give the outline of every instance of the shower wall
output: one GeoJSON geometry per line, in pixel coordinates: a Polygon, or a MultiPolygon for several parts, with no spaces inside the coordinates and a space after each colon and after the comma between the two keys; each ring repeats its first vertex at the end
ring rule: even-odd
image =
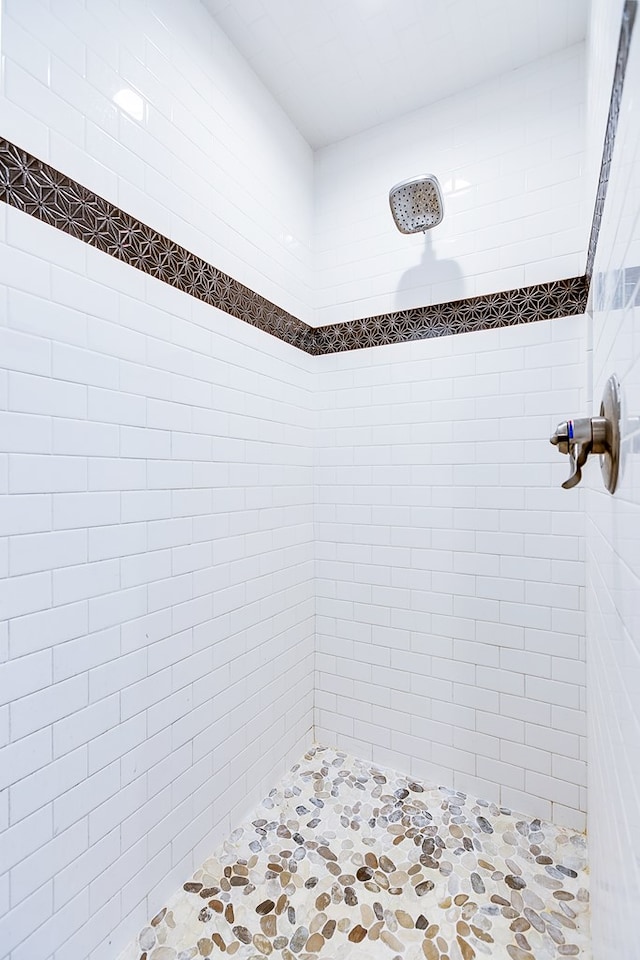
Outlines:
{"type": "Polygon", "coordinates": [[[5,538],[0,543],[1,652],[4,665],[2,723],[1,866],[11,873],[11,910],[0,925],[1,943],[14,960],[31,956],[43,937],[56,958],[111,957],[310,741],[313,668],[312,436],[308,423],[313,377],[303,354],[2,206],[2,300],[0,406],[4,454],[0,457],[0,516],[5,538]]]}
{"type": "MultiPolygon", "coordinates": [[[[590,398],[597,414],[605,382],[612,373],[620,378],[623,400],[621,477],[614,497],[603,488],[597,468],[590,473],[587,495],[587,629],[589,708],[589,835],[592,881],[592,925],[594,958],[637,955],[635,914],[640,890],[640,826],[637,814],[640,807],[640,531],[640,215],[640,126],[637,109],[637,92],[640,87],[640,27],[636,19],[627,68],[619,122],[591,292],[593,376],[590,398]]],[[[622,4],[594,3],[591,64],[594,113],[605,96],[605,85],[611,86],[622,4]]]]}
{"type": "Polygon", "coordinates": [[[558,420],[584,408],[584,316],[319,358],[321,385],[316,477],[317,597],[316,737],[377,761],[502,803],[512,808],[582,828],[585,816],[585,700],[583,491],[559,489],[569,465],[547,442],[558,420]]]}
{"type": "Polygon", "coordinates": [[[0,923],[0,941],[13,960],[56,954],[56,958],[112,957],[311,741],[314,640],[311,393],[313,378],[304,355],[3,205],[0,237],[7,242],[1,261],[0,375],[0,524],[6,537],[0,541],[0,645],[3,667],[0,850],[8,914],[0,923]]]}
{"type": "Polygon", "coordinates": [[[467,297],[583,274],[593,197],[584,198],[585,102],[584,44],[580,43],[489,82],[322,149],[316,153],[316,191],[317,325],[467,297]],[[391,184],[420,173],[436,173],[444,189],[446,210],[443,224],[425,235],[400,236],[391,219],[387,198],[391,184]]]}
{"type": "MultiPolygon", "coordinates": [[[[28,960],[110,960],[311,740],[313,696],[313,373],[306,355],[0,203],[0,670],[0,956],[28,960]]],[[[292,310],[308,311],[308,240],[311,203],[311,152],[196,2],[138,4],[98,2],[55,4],[7,0],[2,9],[3,96],[0,100],[0,132],[292,310]],[[111,98],[128,89],[127,109],[143,108],[140,121],[120,110],[111,98]]]]}
{"type": "Polygon", "coordinates": [[[0,77],[0,134],[39,157],[293,313],[307,319],[311,306],[310,244],[311,240],[313,157],[309,147],[198,0],[156,0],[132,3],[104,0],[48,4],[40,0],[3,0],[1,37],[3,65],[0,77]]]}

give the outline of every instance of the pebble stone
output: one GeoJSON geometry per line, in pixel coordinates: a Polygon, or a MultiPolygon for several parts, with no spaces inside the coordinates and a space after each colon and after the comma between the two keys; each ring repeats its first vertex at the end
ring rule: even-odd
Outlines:
{"type": "Polygon", "coordinates": [[[142,951],[148,951],[156,944],[156,931],[150,926],[142,930],[139,936],[139,944],[142,951]]]}
{"type": "Polygon", "coordinates": [[[350,932],[348,936],[349,940],[354,943],[358,943],[362,941],[367,934],[367,930],[363,927],[361,925],[357,924],[350,932]]]}
{"type": "Polygon", "coordinates": [[[413,960],[481,960],[493,956],[513,960],[558,960],[568,957],[591,960],[588,932],[589,895],[585,837],[538,820],[513,815],[509,810],[450,789],[423,784],[336,751],[318,746],[312,748],[256,809],[145,926],[120,960],[193,960],[225,954],[243,960],[413,960]]]}

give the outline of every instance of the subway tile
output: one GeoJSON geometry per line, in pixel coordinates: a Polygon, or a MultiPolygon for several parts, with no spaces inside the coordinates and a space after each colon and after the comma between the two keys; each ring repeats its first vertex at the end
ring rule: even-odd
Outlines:
{"type": "Polygon", "coordinates": [[[0,524],[4,535],[21,535],[49,531],[52,525],[52,517],[51,496],[46,494],[38,495],[14,495],[0,495],[0,524]]]}
{"type": "Polygon", "coordinates": [[[107,424],[101,424],[75,419],[53,419],[53,453],[61,455],[78,456],[118,456],[118,426],[107,424]]]}
{"type": "Polygon", "coordinates": [[[83,324],[76,336],[82,344],[78,345],[55,341],[53,345],[52,362],[53,374],[59,381],[90,385],[96,388],[117,389],[119,382],[119,365],[116,359],[82,348],[86,335],[86,326],[88,322],[84,314],[69,312],[77,325],[83,324]]]}
{"type": "MultiPolygon", "coordinates": [[[[43,729],[3,747],[0,752],[2,759],[2,775],[1,779],[3,789],[34,773],[52,761],[51,737],[50,731],[43,729]]],[[[19,859],[24,849],[24,844],[22,840],[15,849],[15,855],[19,859]]],[[[12,833],[3,836],[3,847],[6,853],[6,844],[11,844],[12,833]]],[[[7,867],[12,866],[10,860],[3,857],[3,862],[7,867]]]]}
{"type": "Polygon", "coordinates": [[[554,704],[571,709],[576,709],[580,706],[578,685],[534,676],[527,676],[526,681],[527,696],[536,700],[542,700],[546,703],[554,704]]]}
{"type": "Polygon", "coordinates": [[[52,422],[50,417],[10,412],[0,410],[0,429],[5,447],[17,454],[47,454],[52,452],[52,422]]]}
{"type": "Polygon", "coordinates": [[[119,765],[115,763],[90,776],[85,775],[81,781],[71,786],[69,790],[54,799],[53,808],[54,832],[56,833],[67,828],[82,818],[86,816],[103,802],[118,792],[120,788],[119,777],[119,765]]]}
{"type": "Polygon", "coordinates": [[[93,421],[122,424],[132,426],[145,426],[147,415],[146,403],[144,398],[114,390],[109,390],[99,387],[88,386],[87,407],[88,417],[93,421]]]}
{"type": "Polygon", "coordinates": [[[59,757],[82,745],[93,741],[119,722],[119,697],[115,695],[110,698],[76,711],[73,715],[54,722],[52,730],[54,757],[59,757]]]}
{"type": "Polygon", "coordinates": [[[16,740],[49,726],[56,721],[73,713],[87,704],[88,698],[88,687],[86,675],[68,679],[49,686],[40,691],[13,701],[10,708],[12,736],[16,740]]]}
{"type": "Polygon", "coordinates": [[[87,762],[86,747],[81,748],[58,759],[43,767],[11,786],[10,790],[11,810],[11,824],[16,823],[38,810],[48,805],[75,785],[85,781],[87,774],[87,762]]]}
{"type": "MultiPolygon", "coordinates": [[[[72,863],[56,872],[54,879],[54,908],[58,909],[77,895],[80,890],[84,889],[93,877],[97,863],[99,870],[105,870],[119,855],[119,839],[115,830],[99,841],[91,844],[89,848],[77,856],[72,863]]],[[[70,944],[76,939],[72,937],[65,946],[70,944]]]]}
{"type": "Polygon", "coordinates": [[[86,635],[88,625],[88,606],[83,602],[57,608],[48,609],[13,619],[10,625],[10,641],[9,648],[12,656],[20,656],[40,650],[48,649],[53,645],[86,635]]]}
{"type": "Polygon", "coordinates": [[[11,950],[17,946],[33,933],[33,915],[36,911],[43,921],[51,917],[53,910],[53,885],[50,881],[39,886],[30,896],[13,907],[10,912],[5,915],[0,932],[3,938],[4,950],[11,950]]]}
{"type": "Polygon", "coordinates": [[[52,594],[51,573],[47,571],[6,578],[0,581],[0,601],[4,616],[10,619],[23,617],[49,608],[52,604],[52,594]]]}
{"type": "Polygon", "coordinates": [[[88,848],[88,832],[86,822],[81,821],[74,824],[68,829],[43,843],[36,852],[24,859],[12,869],[10,878],[12,894],[16,902],[20,902],[31,892],[33,871],[36,866],[42,883],[48,881],[82,854],[88,848]]]}
{"type": "Polygon", "coordinates": [[[531,793],[553,803],[559,803],[577,810],[579,803],[579,791],[577,786],[571,783],[530,770],[525,773],[526,790],[531,793]]]}
{"type": "Polygon", "coordinates": [[[10,539],[10,575],[17,575],[53,569],[64,566],[87,562],[87,538],[85,530],[75,530],[37,534],[23,534],[10,539]]]}
{"type": "Polygon", "coordinates": [[[53,525],[55,530],[76,529],[113,524],[120,521],[120,492],[83,492],[81,493],[56,493],[53,498],[53,525]]]}
{"type": "Polygon", "coordinates": [[[9,457],[9,492],[13,494],[44,493],[54,493],[82,491],[87,490],[87,464],[85,458],[77,457],[38,456],[16,454],[9,457]]]}
{"type": "Polygon", "coordinates": [[[0,703],[8,703],[21,698],[49,686],[52,681],[51,651],[42,651],[28,656],[4,662],[0,667],[0,671],[3,675],[2,692],[0,696],[0,703]]]}
{"type": "Polygon", "coordinates": [[[0,327],[0,350],[3,358],[3,362],[9,369],[29,374],[49,375],[51,370],[51,342],[38,337],[32,336],[4,327],[0,327]]]}

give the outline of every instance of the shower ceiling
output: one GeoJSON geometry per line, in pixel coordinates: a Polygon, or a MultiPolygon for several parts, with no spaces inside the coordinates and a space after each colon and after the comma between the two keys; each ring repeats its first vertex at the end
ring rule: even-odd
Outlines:
{"type": "Polygon", "coordinates": [[[203,0],[220,26],[313,147],[323,146],[455,93],[584,39],[590,4],[587,0],[346,0],[203,0]]]}

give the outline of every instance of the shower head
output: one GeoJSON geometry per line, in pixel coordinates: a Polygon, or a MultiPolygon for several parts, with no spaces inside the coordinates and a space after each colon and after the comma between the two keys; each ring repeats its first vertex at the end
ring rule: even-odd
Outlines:
{"type": "Polygon", "coordinates": [[[438,225],[442,221],[444,213],[444,205],[440,184],[434,175],[411,178],[401,182],[392,187],[389,193],[389,202],[394,221],[399,231],[404,234],[411,234],[427,230],[438,225]]]}

